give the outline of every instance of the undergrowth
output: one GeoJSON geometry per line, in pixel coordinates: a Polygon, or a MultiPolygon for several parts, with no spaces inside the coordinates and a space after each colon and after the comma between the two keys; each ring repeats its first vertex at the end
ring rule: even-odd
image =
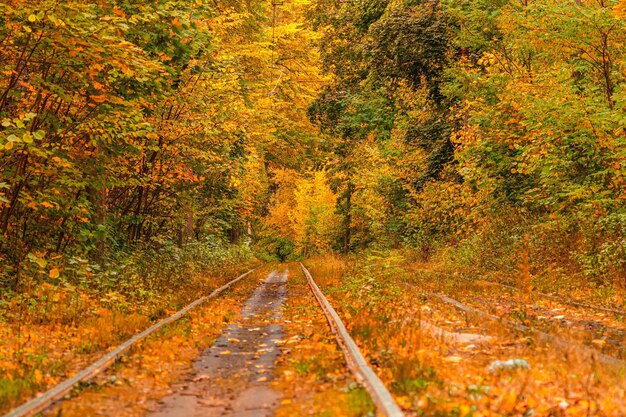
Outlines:
{"type": "Polygon", "coordinates": [[[485,278],[521,287],[525,289],[553,293],[577,294],[592,301],[615,306],[625,306],[626,274],[623,252],[626,246],[620,237],[624,228],[622,217],[616,216],[598,219],[581,219],[539,218],[523,211],[510,209],[490,216],[465,235],[411,242],[410,248],[402,251],[407,261],[434,266],[442,272],[460,274],[470,279],[485,278]]]}
{"type": "MultiPolygon", "coordinates": [[[[507,415],[566,416],[582,415],[582,410],[602,410],[603,414],[585,414],[614,416],[623,415],[623,377],[608,369],[600,368],[572,346],[571,351],[543,345],[528,335],[520,335],[500,323],[496,324],[464,314],[428,295],[428,291],[448,290],[450,297],[457,298],[471,290],[466,274],[472,265],[457,274],[427,263],[416,253],[403,250],[366,252],[358,256],[314,258],[306,261],[315,280],[337,310],[368,361],[390,390],[403,409],[422,416],[503,416],[507,415]],[[505,360],[511,358],[522,358],[530,363],[529,371],[494,373],[488,370],[494,360],[505,360]],[[455,337],[476,335],[489,336],[488,340],[473,343],[449,341],[442,332],[455,337]]],[[[476,291],[474,308],[487,310],[489,306],[485,295],[476,291]]],[[[564,328],[546,329],[566,338],[564,328]]],[[[567,316],[555,316],[557,322],[567,316]]],[[[561,309],[553,315],[565,314],[561,309]]],[[[511,311],[524,313],[524,309],[511,311]]]]}
{"type": "Polygon", "coordinates": [[[191,301],[207,294],[228,279],[250,268],[254,261],[248,246],[232,246],[217,242],[208,241],[180,247],[166,243],[155,247],[144,247],[135,251],[116,253],[99,265],[82,258],[53,259],[46,261],[35,255],[30,256],[28,264],[24,265],[16,285],[4,286],[0,292],[0,410],[6,409],[24,396],[55,383],[84,366],[98,353],[147,328],[151,323],[172,313],[191,301]]]}

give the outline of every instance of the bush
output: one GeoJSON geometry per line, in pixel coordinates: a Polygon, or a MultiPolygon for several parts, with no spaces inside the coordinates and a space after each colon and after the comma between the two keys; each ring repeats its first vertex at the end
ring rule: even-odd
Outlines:
{"type": "Polygon", "coordinates": [[[22,270],[18,285],[4,287],[0,292],[0,313],[10,321],[20,305],[21,320],[43,323],[48,322],[70,323],[78,322],[97,313],[99,308],[127,313],[138,311],[154,318],[162,315],[165,310],[177,309],[186,303],[212,290],[222,277],[233,275],[242,269],[240,265],[250,263],[254,258],[248,245],[231,245],[214,238],[208,238],[203,241],[178,246],[169,241],[161,241],[135,248],[132,252],[120,251],[113,254],[101,265],[92,263],[86,259],[78,257],[58,257],[45,261],[34,253],[30,255],[22,270]]]}

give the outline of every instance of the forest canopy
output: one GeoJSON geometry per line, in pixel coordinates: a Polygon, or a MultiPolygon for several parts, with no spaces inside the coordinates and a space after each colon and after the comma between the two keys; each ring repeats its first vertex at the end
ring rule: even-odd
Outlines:
{"type": "Polygon", "coordinates": [[[74,273],[72,265],[101,265],[140,250],[202,242],[249,244],[262,259],[285,259],[325,252],[356,252],[368,249],[404,248],[428,257],[441,253],[457,262],[489,268],[515,269],[521,252],[532,251],[534,274],[559,269],[595,280],[624,281],[626,263],[624,61],[626,50],[626,1],[386,0],[287,0],[283,2],[158,0],[146,3],[110,0],[94,3],[8,0],[0,4],[0,155],[0,249],[2,286],[16,289],[21,274],[40,278],[74,273]]]}

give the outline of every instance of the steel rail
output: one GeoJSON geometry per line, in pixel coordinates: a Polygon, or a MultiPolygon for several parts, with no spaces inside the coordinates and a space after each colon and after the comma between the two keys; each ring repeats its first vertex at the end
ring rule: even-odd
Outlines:
{"type": "Polygon", "coordinates": [[[124,342],[92,364],[72,377],[56,385],[39,396],[21,405],[4,415],[3,417],[18,417],[31,416],[38,412],[43,411],[68,393],[78,384],[94,377],[103,371],[112,364],[122,354],[127,351],[130,347],[164,326],[177,320],[194,308],[210,299],[215,297],[257,269],[257,267],[241,275],[218,288],[206,296],[200,298],[185,307],[169,317],[162,320],[124,342]]]}
{"type": "Polygon", "coordinates": [[[315,297],[322,309],[339,345],[342,349],[349,368],[356,378],[367,390],[377,407],[379,412],[388,417],[403,417],[404,414],[393,398],[388,390],[380,379],[368,364],[356,344],[347,331],[343,323],[338,315],[315,282],[311,274],[301,262],[300,265],[307,279],[309,285],[315,297]]]}
{"type": "MultiPolygon", "coordinates": [[[[595,305],[586,304],[577,300],[556,295],[539,292],[532,292],[531,294],[540,297],[553,300],[556,302],[574,307],[583,308],[610,313],[623,316],[626,316],[626,310],[619,309],[595,305]]],[[[496,281],[491,279],[478,277],[480,280],[490,285],[500,286],[512,290],[522,292],[526,290],[516,286],[496,281]]],[[[452,278],[456,278],[457,276],[448,272],[431,270],[427,270],[423,273],[439,275],[452,278]]],[[[460,276],[460,278],[469,283],[476,284],[476,280],[460,276]]]]}
{"type": "Polygon", "coordinates": [[[454,299],[444,295],[430,292],[426,292],[427,295],[437,298],[443,302],[450,305],[467,314],[483,317],[495,322],[498,322],[508,327],[520,332],[532,333],[542,342],[546,344],[551,345],[563,350],[574,349],[584,353],[598,361],[600,363],[620,369],[626,368],[626,361],[605,354],[585,345],[571,341],[562,338],[531,327],[525,325],[520,323],[516,323],[506,319],[466,305],[454,299]]]}
{"type": "MultiPolygon", "coordinates": [[[[587,304],[574,300],[561,297],[557,295],[549,294],[540,292],[531,293],[541,297],[553,300],[559,303],[575,307],[583,308],[600,311],[604,312],[611,313],[618,315],[626,316],[626,311],[618,309],[601,306],[595,306],[587,304]]],[[[517,291],[523,292],[523,289],[512,285],[502,283],[495,281],[485,279],[484,281],[490,284],[517,291]]]]}

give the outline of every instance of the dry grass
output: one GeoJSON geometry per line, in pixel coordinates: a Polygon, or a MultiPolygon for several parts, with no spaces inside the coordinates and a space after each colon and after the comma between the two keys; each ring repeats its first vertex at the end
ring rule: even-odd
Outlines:
{"type": "Polygon", "coordinates": [[[222,296],[206,303],[191,311],[189,315],[166,327],[142,342],[120,361],[92,383],[75,392],[73,398],[64,402],[58,407],[48,411],[46,415],[62,415],[66,417],[83,417],[114,416],[127,417],[143,415],[159,406],[156,401],[172,392],[173,387],[182,382],[192,369],[192,363],[201,351],[209,347],[230,321],[240,313],[241,299],[247,298],[267,272],[265,268],[255,272],[240,282],[222,296]]]}
{"type": "Polygon", "coordinates": [[[214,275],[196,274],[187,282],[193,284],[174,292],[166,299],[153,300],[150,304],[128,298],[119,293],[113,292],[101,295],[89,294],[71,286],[62,287],[44,284],[12,301],[16,305],[5,307],[9,312],[0,323],[0,412],[5,411],[74,374],[102,355],[105,350],[120,343],[142,330],[161,317],[174,312],[176,308],[205,294],[250,265],[239,265],[239,269],[227,268],[214,275]]]}
{"type": "Polygon", "coordinates": [[[288,284],[289,299],[284,308],[284,313],[286,337],[281,347],[283,354],[276,372],[277,379],[276,386],[283,394],[283,401],[276,414],[277,417],[305,416],[354,417],[373,415],[374,406],[363,388],[356,384],[346,367],[343,355],[339,348],[322,312],[307,285],[306,280],[297,264],[290,264],[290,274],[288,284]]]}
{"type": "MultiPolygon", "coordinates": [[[[347,324],[353,336],[405,409],[416,415],[499,416],[513,415],[564,416],[596,415],[601,416],[622,416],[626,414],[626,380],[623,373],[601,366],[575,349],[554,349],[516,332],[504,325],[464,315],[447,305],[426,296],[422,291],[445,290],[455,298],[467,293],[468,300],[477,293],[490,295],[491,286],[471,288],[474,293],[466,291],[466,282],[428,273],[424,265],[417,269],[402,262],[379,256],[366,260],[344,259],[335,257],[311,260],[308,264],[313,275],[347,324]],[[487,334],[495,337],[491,342],[480,344],[458,344],[424,331],[420,325],[421,319],[452,332],[487,334]],[[492,360],[525,359],[530,365],[530,370],[516,370],[491,373],[488,368],[492,360]],[[411,281],[411,286],[400,285],[400,281],[411,281]]],[[[485,300],[476,302],[475,307],[485,309],[485,300]]],[[[558,328],[550,329],[562,335],[558,328]]]]}

